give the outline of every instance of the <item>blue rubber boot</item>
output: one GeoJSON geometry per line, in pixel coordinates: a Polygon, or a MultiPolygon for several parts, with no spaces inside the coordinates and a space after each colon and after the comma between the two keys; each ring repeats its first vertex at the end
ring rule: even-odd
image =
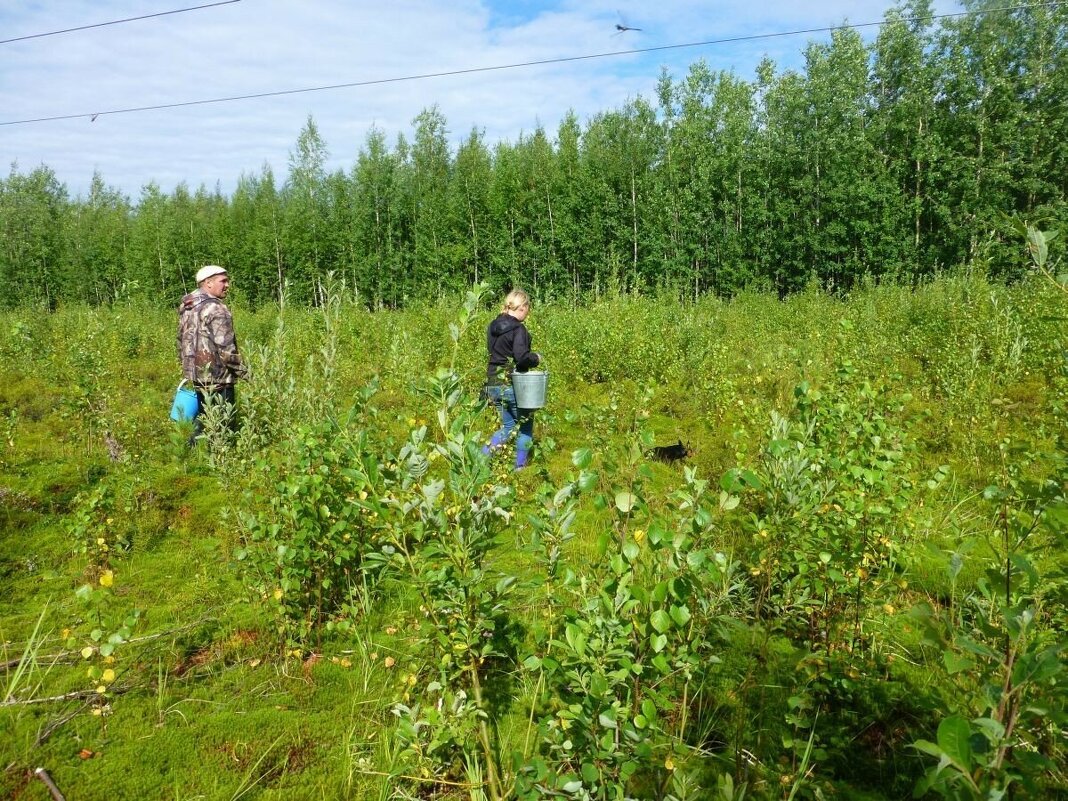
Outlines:
{"type": "Polygon", "coordinates": [[[495,450],[502,445],[506,437],[500,430],[492,436],[490,443],[482,447],[482,453],[488,456],[495,450]]]}
{"type": "Polygon", "coordinates": [[[529,452],[533,444],[533,438],[529,435],[520,433],[516,440],[516,448],[515,469],[518,470],[523,468],[528,464],[529,452]]]}

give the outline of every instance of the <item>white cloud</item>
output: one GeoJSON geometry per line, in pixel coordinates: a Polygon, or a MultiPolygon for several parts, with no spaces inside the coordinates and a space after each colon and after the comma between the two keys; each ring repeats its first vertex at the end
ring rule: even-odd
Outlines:
{"type": "MultiPolygon", "coordinates": [[[[512,64],[777,31],[880,20],[889,4],[876,0],[752,4],[729,0],[713,4],[664,0],[655,4],[568,0],[493,4],[476,0],[404,0],[397,2],[246,0],[234,4],[68,34],[0,45],[0,122],[46,116],[107,112],[119,109],[512,64]],[[617,21],[643,29],[613,36],[617,21]]],[[[400,131],[410,138],[412,120],[422,109],[438,104],[456,143],[476,126],[491,144],[533,130],[539,121],[551,134],[570,107],[583,118],[615,107],[640,94],[652,99],[661,64],[681,78],[690,63],[704,57],[713,69],[731,70],[748,79],[761,55],[767,52],[780,65],[797,65],[808,36],[585,60],[188,107],[32,124],[0,126],[0,161],[28,170],[44,162],[74,194],[85,192],[94,169],[132,198],[152,179],[169,192],[179,181],[231,191],[241,172],[257,172],[266,161],[280,180],[286,173],[289,153],[309,114],[314,117],[332,155],[331,167],[350,168],[372,125],[383,131],[391,143],[400,131]]],[[[9,37],[180,8],[176,0],[139,3],[132,0],[69,0],[0,10],[0,29],[9,37]]],[[[949,0],[940,0],[940,11],[956,10],[949,0]]]]}

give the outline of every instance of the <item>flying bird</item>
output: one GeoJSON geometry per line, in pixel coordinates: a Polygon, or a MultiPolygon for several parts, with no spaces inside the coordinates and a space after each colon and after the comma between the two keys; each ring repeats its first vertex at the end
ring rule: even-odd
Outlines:
{"type": "Polygon", "coordinates": [[[615,25],[616,31],[615,35],[619,35],[628,31],[640,31],[643,29],[630,26],[627,21],[620,12],[616,12],[619,20],[615,25]]]}

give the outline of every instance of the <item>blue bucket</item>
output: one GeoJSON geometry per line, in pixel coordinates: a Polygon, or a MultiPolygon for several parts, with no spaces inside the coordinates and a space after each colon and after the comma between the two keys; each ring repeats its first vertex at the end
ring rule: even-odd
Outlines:
{"type": "Polygon", "coordinates": [[[183,386],[186,382],[184,379],[178,386],[172,406],[170,414],[170,418],[174,421],[178,422],[190,420],[196,417],[199,410],[199,404],[197,395],[194,389],[183,386]]]}

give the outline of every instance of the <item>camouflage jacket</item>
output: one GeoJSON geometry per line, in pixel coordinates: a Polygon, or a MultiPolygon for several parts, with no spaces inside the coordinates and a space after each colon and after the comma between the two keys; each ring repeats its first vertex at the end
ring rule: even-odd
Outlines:
{"type": "Polygon", "coordinates": [[[179,357],[181,361],[183,377],[201,387],[232,385],[247,372],[238,351],[231,313],[222,301],[198,290],[184,296],[178,310],[179,317],[177,340],[179,357]]]}

